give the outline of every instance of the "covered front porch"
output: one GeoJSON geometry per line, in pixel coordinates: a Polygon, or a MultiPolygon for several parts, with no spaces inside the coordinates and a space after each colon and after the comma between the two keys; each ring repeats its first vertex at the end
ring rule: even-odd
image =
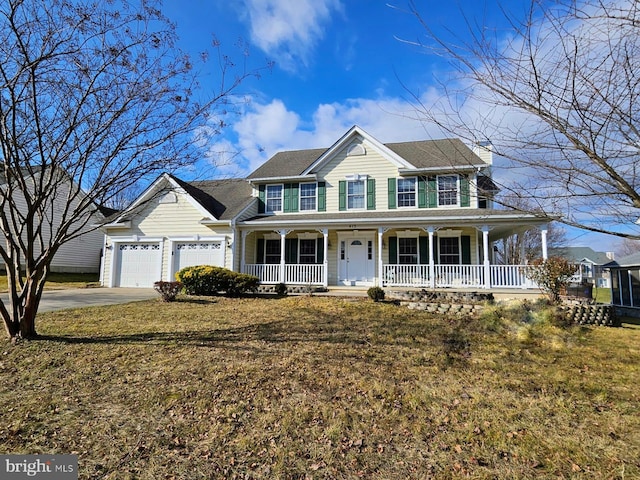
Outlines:
{"type": "MultiPolygon", "coordinates": [[[[264,230],[242,229],[240,237],[240,271],[257,276],[263,284],[302,285],[324,287],[334,286],[357,287],[380,286],[384,288],[425,288],[524,289],[537,288],[526,276],[528,265],[502,265],[495,262],[491,234],[493,227],[485,225],[471,227],[466,225],[452,228],[430,226],[399,228],[385,227],[344,229],[314,228],[264,230]]],[[[546,230],[541,228],[543,258],[547,258],[546,230]]],[[[502,233],[498,228],[496,234],[502,233]]]]}

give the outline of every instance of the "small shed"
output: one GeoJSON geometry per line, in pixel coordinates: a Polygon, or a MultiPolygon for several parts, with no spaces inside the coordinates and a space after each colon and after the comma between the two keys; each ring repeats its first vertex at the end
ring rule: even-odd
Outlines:
{"type": "Polygon", "coordinates": [[[618,307],[620,315],[636,317],[640,318],[640,252],[639,252],[609,263],[605,267],[609,268],[612,288],[612,304],[618,307]]]}

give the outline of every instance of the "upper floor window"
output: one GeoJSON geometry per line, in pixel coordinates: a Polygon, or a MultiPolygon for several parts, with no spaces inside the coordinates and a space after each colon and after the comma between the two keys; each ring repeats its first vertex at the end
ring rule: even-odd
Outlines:
{"type": "Polygon", "coordinates": [[[365,209],[365,181],[360,179],[358,180],[348,180],[347,185],[347,209],[365,209]]]}
{"type": "Polygon", "coordinates": [[[266,196],[265,200],[267,212],[282,212],[283,194],[283,185],[266,185],[266,196]]]}
{"type": "Polygon", "coordinates": [[[416,207],[416,178],[414,177],[412,178],[399,178],[397,181],[397,195],[398,199],[397,202],[398,207],[416,207]]]}
{"type": "Polygon", "coordinates": [[[438,193],[438,206],[456,206],[459,204],[458,197],[458,175],[444,175],[437,177],[438,193]]]}
{"type": "Polygon", "coordinates": [[[316,183],[301,183],[300,186],[300,210],[303,211],[316,210],[316,196],[317,188],[316,183]]]}

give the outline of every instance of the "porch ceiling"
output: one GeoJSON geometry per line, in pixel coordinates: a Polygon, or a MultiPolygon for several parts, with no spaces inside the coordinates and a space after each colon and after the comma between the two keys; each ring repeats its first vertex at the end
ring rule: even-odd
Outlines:
{"type": "Polygon", "coordinates": [[[251,230],[271,230],[281,228],[329,228],[360,229],[384,227],[393,228],[442,227],[479,227],[486,226],[490,227],[490,236],[496,239],[537,226],[548,223],[554,219],[543,216],[538,216],[522,212],[506,210],[485,210],[480,213],[476,210],[458,209],[400,210],[382,211],[326,213],[303,213],[271,215],[254,217],[237,223],[239,227],[251,230]]]}

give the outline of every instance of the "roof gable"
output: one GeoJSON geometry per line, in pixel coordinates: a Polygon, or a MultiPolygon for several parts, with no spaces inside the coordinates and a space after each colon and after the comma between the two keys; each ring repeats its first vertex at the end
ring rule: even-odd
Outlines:
{"type": "Polygon", "coordinates": [[[247,179],[274,179],[313,175],[317,171],[357,138],[362,138],[399,169],[405,172],[427,169],[473,168],[489,166],[459,139],[452,138],[448,139],[417,141],[383,144],[356,125],[349,130],[329,148],[287,151],[277,153],[261,166],[249,175],[247,179]]]}

